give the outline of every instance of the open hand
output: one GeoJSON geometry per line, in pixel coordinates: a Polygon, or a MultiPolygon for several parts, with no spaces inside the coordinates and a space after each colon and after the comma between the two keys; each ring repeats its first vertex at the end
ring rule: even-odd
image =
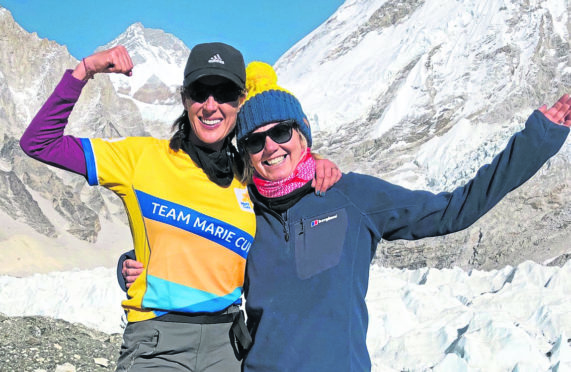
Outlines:
{"type": "Polygon", "coordinates": [[[544,114],[550,121],[557,124],[566,126],[571,128],[571,99],[568,94],[564,94],[552,107],[548,109],[546,105],[541,106],[538,110],[544,114]]]}

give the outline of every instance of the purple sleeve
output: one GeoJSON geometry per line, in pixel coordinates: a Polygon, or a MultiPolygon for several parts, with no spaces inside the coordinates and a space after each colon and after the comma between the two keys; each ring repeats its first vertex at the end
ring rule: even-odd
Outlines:
{"type": "Polygon", "coordinates": [[[82,89],[86,83],[73,77],[72,70],[67,70],[54,91],[30,123],[20,140],[20,146],[26,154],[35,159],[54,166],[86,176],[86,163],[81,140],[73,136],[64,135],[64,131],[73,108],[79,97],[82,89]]]}

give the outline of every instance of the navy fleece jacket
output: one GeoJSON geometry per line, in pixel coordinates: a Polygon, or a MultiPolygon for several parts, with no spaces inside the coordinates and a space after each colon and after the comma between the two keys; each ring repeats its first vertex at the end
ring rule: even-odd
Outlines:
{"type": "Polygon", "coordinates": [[[570,128],[553,124],[536,110],[527,121],[525,129],[512,137],[504,151],[497,155],[491,164],[483,166],[471,181],[453,191],[436,194],[425,191],[412,191],[370,176],[348,173],[321,198],[309,193],[286,212],[279,214],[256,202],[257,232],[248,258],[245,289],[248,325],[255,343],[243,363],[246,372],[300,371],[370,371],[371,364],[366,345],[368,315],[365,300],[369,277],[369,266],[380,240],[411,239],[442,235],[465,229],[494,206],[508,193],[530,178],[563,145],[570,128]]]}

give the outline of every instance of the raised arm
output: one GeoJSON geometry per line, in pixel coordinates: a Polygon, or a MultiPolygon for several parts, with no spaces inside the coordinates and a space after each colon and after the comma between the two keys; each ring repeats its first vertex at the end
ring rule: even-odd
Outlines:
{"type": "Polygon", "coordinates": [[[64,136],[64,132],[68,119],[85,83],[72,77],[72,71],[68,69],[51,95],[30,123],[20,140],[20,146],[25,153],[35,159],[54,166],[86,176],[86,165],[80,140],[72,136],[64,136]]]}
{"type": "MultiPolygon", "coordinates": [[[[390,219],[378,220],[375,224],[381,228],[382,237],[388,240],[399,239],[417,239],[429,236],[442,235],[461,230],[471,225],[494,206],[508,193],[521,185],[534,175],[549,158],[559,151],[568,136],[571,123],[571,113],[569,96],[565,95],[549,109],[543,106],[532,114],[526,123],[525,129],[512,136],[505,149],[494,158],[492,162],[480,168],[475,177],[465,185],[450,192],[444,192],[437,195],[425,191],[395,190],[391,191],[391,199],[394,203],[394,207],[388,211],[390,219]]],[[[374,203],[371,197],[368,202],[374,207],[374,203]]],[[[372,220],[378,217],[371,213],[372,220]]]]}
{"type": "Polygon", "coordinates": [[[119,46],[108,50],[100,52],[83,59],[77,66],[74,71],[68,70],[52,94],[33,119],[24,133],[20,140],[20,145],[25,153],[31,157],[48,164],[86,176],[86,168],[82,145],[77,137],[63,135],[70,114],[81,93],[88,79],[97,73],[122,73],[130,76],[133,66],[130,58],[124,47],[119,46]]]}

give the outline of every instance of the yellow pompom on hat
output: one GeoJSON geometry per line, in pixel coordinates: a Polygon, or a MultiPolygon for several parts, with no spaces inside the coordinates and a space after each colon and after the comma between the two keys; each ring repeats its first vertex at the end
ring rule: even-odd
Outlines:
{"type": "Polygon", "coordinates": [[[277,83],[277,75],[273,69],[269,64],[259,61],[255,61],[248,64],[246,71],[246,87],[248,94],[246,99],[238,114],[236,127],[238,145],[250,133],[260,127],[267,124],[287,120],[295,120],[301,132],[306,138],[310,147],[312,142],[310,126],[306,116],[303,111],[300,103],[292,93],[281,87],[277,83]]]}
{"type": "Polygon", "coordinates": [[[270,65],[266,63],[258,61],[252,61],[246,68],[246,88],[248,92],[248,97],[247,99],[264,91],[271,90],[280,90],[290,94],[291,93],[277,84],[278,77],[276,73],[270,65]]]}

